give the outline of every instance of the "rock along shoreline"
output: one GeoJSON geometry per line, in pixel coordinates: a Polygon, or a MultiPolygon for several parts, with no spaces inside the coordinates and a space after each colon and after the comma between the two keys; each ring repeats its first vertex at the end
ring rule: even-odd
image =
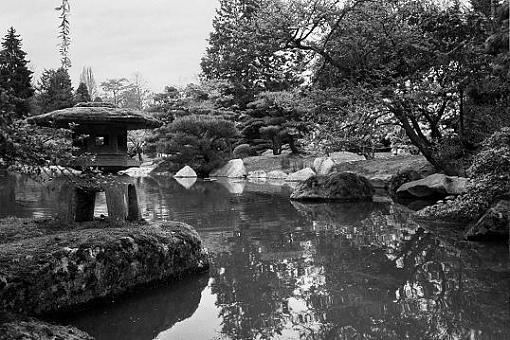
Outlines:
{"type": "Polygon", "coordinates": [[[54,226],[50,222],[39,224],[31,220],[13,219],[6,221],[0,221],[0,334],[8,333],[24,339],[54,339],[51,333],[69,332],[78,339],[89,339],[76,329],[48,324],[29,317],[61,312],[99,301],[103,299],[122,295],[136,288],[160,282],[175,280],[185,275],[206,271],[209,267],[208,256],[197,233],[187,224],[178,222],[150,223],[133,223],[122,226],[106,226],[99,224],[86,224],[78,229],[70,230],[54,226]],[[37,336],[28,336],[25,332],[31,332],[40,329],[42,333],[37,336]],[[13,223],[18,223],[20,228],[13,228],[13,223]]]}

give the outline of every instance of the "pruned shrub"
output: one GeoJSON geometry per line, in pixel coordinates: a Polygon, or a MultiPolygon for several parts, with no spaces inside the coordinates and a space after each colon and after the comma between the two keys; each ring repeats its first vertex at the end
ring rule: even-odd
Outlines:
{"type": "Polygon", "coordinates": [[[165,162],[154,171],[168,171],[172,172],[176,169],[188,165],[194,169],[198,175],[204,177],[208,175],[210,171],[220,166],[230,158],[230,140],[238,136],[238,133],[233,122],[212,116],[196,115],[191,115],[176,119],[176,120],[157,131],[155,139],[159,149],[164,153],[169,155],[165,162]],[[165,168],[166,165],[173,168],[165,168]]]}
{"type": "Polygon", "coordinates": [[[234,148],[233,153],[234,158],[243,158],[251,156],[256,156],[257,154],[256,150],[248,144],[241,144],[234,148]]]}

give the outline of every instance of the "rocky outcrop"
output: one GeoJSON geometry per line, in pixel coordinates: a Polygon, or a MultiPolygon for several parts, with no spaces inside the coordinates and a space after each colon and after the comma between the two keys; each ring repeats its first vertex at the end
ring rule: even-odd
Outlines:
{"type": "Polygon", "coordinates": [[[319,157],[314,160],[313,166],[315,171],[317,175],[326,175],[331,172],[332,169],[335,164],[333,160],[329,157],[319,157]]]}
{"type": "Polygon", "coordinates": [[[508,241],[510,224],[509,225],[510,204],[510,200],[500,200],[495,204],[475,223],[467,228],[465,235],[466,239],[474,241],[508,241]]]}
{"type": "Polygon", "coordinates": [[[175,174],[174,177],[179,178],[196,178],[197,176],[196,172],[190,167],[187,165],[186,165],[175,174]]]}
{"type": "Polygon", "coordinates": [[[302,169],[293,173],[289,174],[285,180],[290,182],[294,182],[305,181],[310,178],[310,177],[315,176],[315,172],[310,168],[306,168],[302,169]]]}
{"type": "Polygon", "coordinates": [[[347,173],[333,173],[323,176],[314,176],[297,186],[291,195],[291,199],[296,200],[333,201],[341,201],[345,202],[362,201],[371,201],[375,191],[373,187],[365,177],[346,172],[347,173]]]}
{"type": "Polygon", "coordinates": [[[403,198],[408,198],[412,197],[417,198],[436,197],[440,196],[441,197],[452,195],[459,195],[465,193],[468,181],[467,178],[453,176],[449,176],[442,174],[434,174],[419,180],[406,183],[399,187],[397,191],[397,196],[403,198]]]}
{"type": "Polygon", "coordinates": [[[216,170],[212,171],[209,175],[211,177],[217,177],[238,178],[242,178],[246,177],[247,173],[242,159],[233,159],[228,162],[222,167],[216,170]]]}
{"type": "Polygon", "coordinates": [[[171,279],[190,273],[205,270],[208,266],[207,255],[202,247],[198,234],[185,223],[167,222],[158,224],[134,224],[127,227],[117,228],[86,229],[73,231],[62,231],[25,239],[5,238],[4,243],[0,245],[0,310],[24,314],[38,314],[59,311],[107,297],[116,296],[138,286],[171,279]]]}
{"type": "Polygon", "coordinates": [[[67,340],[93,340],[94,338],[82,331],[74,327],[55,325],[35,319],[9,315],[0,315],[0,340],[10,340],[19,339],[28,340],[32,339],[43,340],[54,340],[58,339],[67,340]]]}

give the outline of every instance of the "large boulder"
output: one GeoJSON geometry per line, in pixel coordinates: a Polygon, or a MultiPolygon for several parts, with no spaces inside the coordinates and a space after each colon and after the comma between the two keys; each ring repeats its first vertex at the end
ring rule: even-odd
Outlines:
{"type": "Polygon", "coordinates": [[[323,176],[314,176],[297,186],[291,195],[291,199],[296,200],[334,201],[342,201],[346,202],[359,201],[371,201],[375,191],[369,180],[362,176],[352,173],[344,172],[346,173],[333,173],[323,176]]]}
{"type": "Polygon", "coordinates": [[[139,286],[172,279],[187,274],[205,270],[208,266],[207,254],[203,248],[198,234],[189,226],[183,223],[171,222],[156,224],[135,223],[125,227],[97,226],[94,221],[87,229],[68,231],[49,228],[40,236],[24,238],[18,234],[6,233],[0,245],[0,310],[24,314],[39,314],[60,311],[108,297],[119,295],[139,286]]]}
{"type": "Polygon", "coordinates": [[[293,173],[289,174],[285,180],[289,182],[294,182],[305,181],[311,177],[316,175],[314,171],[310,168],[309,167],[302,169],[293,173]]]}
{"type": "Polygon", "coordinates": [[[465,235],[466,239],[474,241],[508,241],[510,224],[509,225],[510,204],[510,200],[500,200],[495,204],[475,223],[467,228],[465,235]]]}
{"type": "Polygon", "coordinates": [[[434,174],[419,180],[406,183],[399,187],[397,191],[397,196],[403,198],[408,198],[412,197],[417,198],[422,198],[455,195],[459,195],[465,193],[467,189],[468,179],[463,177],[449,176],[442,174],[434,174]]]}
{"type": "Polygon", "coordinates": [[[335,162],[329,157],[319,157],[314,160],[313,166],[315,171],[317,175],[326,175],[331,172],[332,169],[335,164],[335,162]]]}
{"type": "Polygon", "coordinates": [[[191,166],[186,165],[175,174],[174,177],[179,178],[196,178],[197,176],[196,172],[190,167],[191,166]]]}
{"type": "Polygon", "coordinates": [[[216,177],[239,178],[243,178],[247,176],[247,172],[242,159],[233,159],[228,162],[222,167],[216,170],[212,171],[209,175],[211,177],[216,177]]]}

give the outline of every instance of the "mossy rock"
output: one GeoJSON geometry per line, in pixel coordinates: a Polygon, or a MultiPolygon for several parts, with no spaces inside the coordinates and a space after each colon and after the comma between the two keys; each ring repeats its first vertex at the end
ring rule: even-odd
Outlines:
{"type": "Polygon", "coordinates": [[[343,172],[341,173],[333,173],[322,176],[313,176],[298,185],[291,195],[291,199],[296,200],[321,201],[341,201],[345,202],[364,201],[371,201],[375,192],[374,188],[367,178],[350,172],[343,172]]]}
{"type": "Polygon", "coordinates": [[[4,238],[4,243],[0,244],[0,310],[29,315],[60,311],[98,300],[122,294],[136,287],[177,278],[183,275],[205,270],[208,266],[207,254],[203,248],[198,234],[188,225],[176,221],[156,224],[131,224],[121,228],[87,229],[71,231],[55,230],[50,232],[46,229],[41,231],[41,235],[24,239],[13,236],[4,238]]]}

